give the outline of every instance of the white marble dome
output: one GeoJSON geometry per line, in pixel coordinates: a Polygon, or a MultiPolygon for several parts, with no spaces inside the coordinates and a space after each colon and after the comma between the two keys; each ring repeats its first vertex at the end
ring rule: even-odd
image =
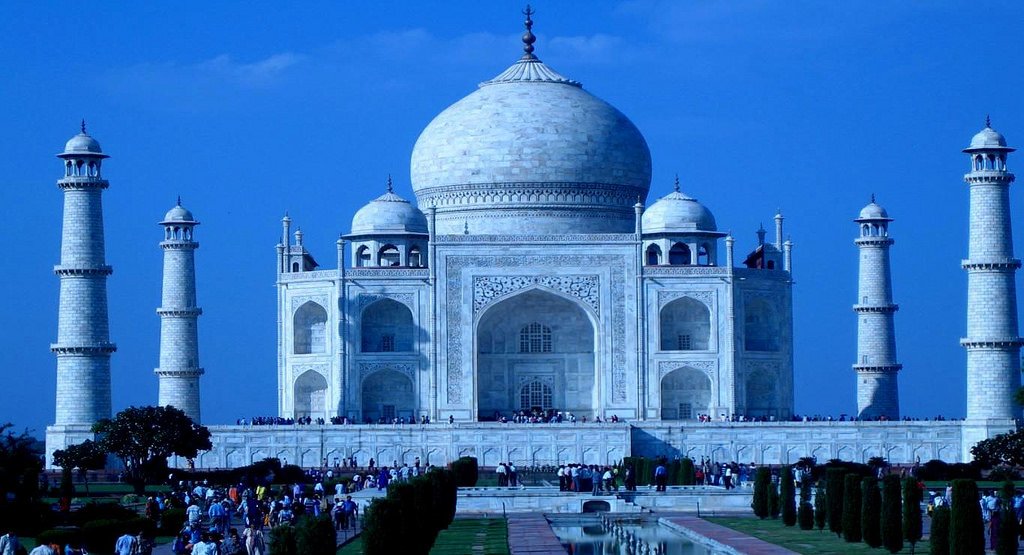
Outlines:
{"type": "Polygon", "coordinates": [[[968,150],[979,149],[1006,148],[1007,144],[1004,136],[987,125],[986,127],[973,136],[968,150]]]}
{"type": "Polygon", "coordinates": [[[671,233],[693,231],[718,231],[713,213],[695,199],[684,194],[677,189],[650,206],[642,215],[643,233],[671,233]]]}
{"type": "Polygon", "coordinates": [[[66,142],[64,152],[60,156],[77,155],[85,154],[99,156],[106,158],[107,156],[103,154],[100,144],[92,137],[84,132],[74,136],[66,142]]]}
{"type": "Polygon", "coordinates": [[[427,234],[428,230],[426,218],[422,212],[408,201],[395,193],[389,187],[388,191],[367,204],[356,213],[352,220],[351,235],[388,235],[427,234]]]}
{"type": "Polygon", "coordinates": [[[162,223],[179,222],[194,222],[195,220],[193,214],[182,206],[181,207],[180,200],[179,203],[167,212],[165,215],[162,223]]]}
{"type": "Polygon", "coordinates": [[[617,109],[583,89],[581,85],[553,71],[537,59],[529,55],[448,108],[432,120],[417,139],[411,158],[411,181],[420,206],[437,206],[438,233],[513,233],[517,234],[629,232],[634,226],[632,205],[647,194],[651,177],[651,158],[647,143],[637,127],[617,109]]]}
{"type": "Polygon", "coordinates": [[[886,209],[878,204],[873,200],[861,210],[857,221],[866,220],[890,220],[886,209]]]}

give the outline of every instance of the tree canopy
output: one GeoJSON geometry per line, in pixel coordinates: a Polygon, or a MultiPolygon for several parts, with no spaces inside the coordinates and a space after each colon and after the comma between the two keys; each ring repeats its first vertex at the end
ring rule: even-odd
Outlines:
{"type": "Polygon", "coordinates": [[[12,431],[13,423],[0,424],[0,505],[6,504],[12,499],[16,502],[28,502],[35,501],[38,497],[39,482],[38,477],[43,467],[42,453],[38,449],[37,440],[24,432],[16,434],[12,431]]]}
{"type": "Polygon", "coordinates": [[[1014,431],[997,435],[991,438],[983,440],[970,449],[975,461],[986,467],[1003,465],[1024,466],[1024,428],[1014,431]]]}
{"type": "Polygon", "coordinates": [[[138,491],[143,488],[148,478],[166,469],[166,459],[174,455],[192,460],[201,452],[212,448],[209,429],[194,422],[182,410],[169,406],[146,406],[142,407],[130,407],[121,411],[112,419],[104,419],[96,424],[94,431],[102,435],[101,444],[104,449],[122,460],[129,480],[138,491]]]}

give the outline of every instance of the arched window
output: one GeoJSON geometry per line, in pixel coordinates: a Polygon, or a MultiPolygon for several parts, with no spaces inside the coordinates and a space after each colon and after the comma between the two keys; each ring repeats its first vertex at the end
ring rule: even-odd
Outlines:
{"type": "Polygon", "coordinates": [[[357,267],[366,267],[370,266],[371,262],[371,256],[370,251],[368,247],[364,245],[359,247],[356,252],[356,259],[357,267]]]}
{"type": "Polygon", "coordinates": [[[411,310],[404,304],[391,299],[384,299],[371,304],[363,311],[361,326],[361,338],[362,352],[408,352],[413,350],[415,335],[415,328],[411,310]]]}
{"type": "Polygon", "coordinates": [[[525,411],[540,410],[548,410],[552,408],[552,388],[544,383],[535,380],[524,385],[520,391],[520,409],[525,411]]]}
{"type": "Polygon", "coordinates": [[[698,252],[698,265],[703,265],[705,266],[710,265],[710,247],[707,243],[700,245],[698,252]]]}
{"type": "Polygon", "coordinates": [[[688,297],[682,297],[667,304],[662,308],[660,314],[661,350],[668,351],[708,350],[709,346],[711,323],[710,311],[704,303],[688,297]]]}
{"type": "Polygon", "coordinates": [[[300,271],[300,267],[298,262],[293,262],[292,265],[292,272],[298,272],[300,271]]]}
{"type": "Polygon", "coordinates": [[[322,306],[309,300],[296,311],[293,320],[294,354],[307,354],[324,353],[326,349],[326,336],[327,312],[322,306]]]}
{"type": "Polygon", "coordinates": [[[761,299],[755,299],[745,305],[744,339],[745,351],[766,351],[773,352],[779,350],[779,337],[781,332],[779,318],[774,307],[768,301],[761,299]]]}
{"type": "Polygon", "coordinates": [[[660,264],[661,256],[662,255],[661,250],[657,245],[652,244],[647,248],[646,253],[646,264],[651,266],[655,266],[660,264]]]}
{"type": "Polygon", "coordinates": [[[409,250],[408,261],[408,266],[414,268],[418,268],[423,266],[421,258],[421,252],[419,246],[414,246],[409,250]]]}
{"type": "Polygon", "coordinates": [[[550,328],[535,322],[522,328],[520,332],[520,353],[550,353],[553,351],[552,344],[552,334],[550,328]]]}
{"type": "Polygon", "coordinates": [[[692,263],[691,252],[690,248],[686,244],[680,243],[676,243],[671,247],[669,255],[669,265],[688,265],[692,263]]]}
{"type": "Polygon", "coordinates": [[[400,265],[400,254],[398,248],[390,244],[382,247],[378,254],[378,266],[385,267],[395,267],[400,265]]]}

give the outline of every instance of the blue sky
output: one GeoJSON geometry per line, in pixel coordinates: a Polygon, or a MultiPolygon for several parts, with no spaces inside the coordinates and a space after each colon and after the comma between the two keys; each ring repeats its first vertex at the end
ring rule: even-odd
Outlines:
{"type": "MultiPolygon", "coordinates": [[[[159,219],[179,195],[200,220],[198,270],[204,420],[212,424],[276,411],[275,246],[285,210],[304,231],[307,245],[327,267],[333,266],[335,240],[361,205],[382,192],[387,174],[395,177],[396,191],[410,199],[409,156],[417,135],[436,114],[518,59],[522,4],[511,2],[444,2],[277,3],[249,2],[111,3],[85,10],[81,2],[9,2],[0,23],[0,200],[9,213],[3,218],[5,310],[0,311],[1,378],[8,388],[0,419],[39,431],[54,418],[55,361],[48,349],[56,331],[61,195],[54,183],[62,169],[54,157],[84,118],[111,158],[104,168],[112,187],[104,194],[108,262],[116,269],[109,284],[115,408],[156,402],[161,259],[159,219]]],[[[753,249],[759,222],[770,227],[775,208],[782,208],[795,249],[796,410],[800,413],[854,413],[856,262],[854,217],[873,192],[895,218],[893,258],[902,409],[905,414],[962,416],[965,404],[965,356],[957,341],[964,333],[967,216],[966,159],[960,152],[988,114],[1013,145],[1024,145],[1023,7],[1017,2],[771,2],[637,2],[535,2],[538,57],[629,115],[644,134],[652,150],[655,177],[649,202],[670,191],[677,171],[684,190],[712,209],[721,229],[734,232],[740,254],[753,249]]],[[[1024,246],[1020,191],[1013,190],[1016,243],[1024,246]]]]}

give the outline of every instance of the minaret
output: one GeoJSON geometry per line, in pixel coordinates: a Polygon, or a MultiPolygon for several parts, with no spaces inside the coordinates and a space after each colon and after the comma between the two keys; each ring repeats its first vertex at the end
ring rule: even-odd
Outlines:
{"type": "Polygon", "coordinates": [[[894,315],[899,306],[893,303],[889,249],[894,242],[888,233],[888,224],[892,221],[884,208],[876,204],[872,194],[871,202],[863,208],[855,222],[859,223],[860,235],[855,241],[860,251],[858,302],[852,308],[857,315],[858,331],[857,362],[852,366],[857,375],[858,418],[872,420],[882,417],[893,420],[899,419],[899,405],[897,373],[903,367],[896,362],[896,348],[894,322],[894,315]]]}
{"type": "Polygon", "coordinates": [[[1014,258],[1011,232],[1009,186],[1016,177],[1006,169],[1007,154],[1015,150],[1006,146],[1005,138],[993,129],[986,119],[986,127],[974,136],[969,147],[962,151],[971,157],[971,171],[964,176],[970,191],[970,230],[968,259],[961,262],[968,275],[967,337],[960,341],[967,351],[967,420],[1018,418],[1021,413],[1012,396],[1021,385],[1019,353],[1021,342],[1018,332],[1015,272],[1021,265],[1020,260],[1014,258]]]}
{"type": "MultiPolygon", "coordinates": [[[[53,269],[60,280],[59,315],[57,340],[51,347],[57,358],[56,410],[55,427],[91,427],[97,420],[111,417],[110,355],[117,349],[109,339],[106,281],[113,269],[106,264],[101,194],[110,185],[101,176],[102,161],[107,158],[97,141],[87,134],[83,120],[80,133],[66,143],[64,152],[56,155],[64,161],[65,176],[56,183],[64,194],[64,204],[60,264],[53,269]]],[[[48,430],[48,443],[66,443],[66,439],[52,440],[48,430]]],[[[53,445],[59,449],[65,445],[53,445]]]]}
{"type": "Polygon", "coordinates": [[[159,378],[159,406],[171,405],[182,410],[196,423],[200,423],[200,399],[199,378],[205,371],[199,366],[197,320],[202,313],[196,302],[196,292],[194,254],[199,245],[194,239],[194,228],[199,224],[191,212],[182,207],[179,198],[177,205],[167,212],[160,224],[164,229],[164,240],[159,244],[164,253],[163,281],[161,306],[157,311],[161,319],[160,366],[155,372],[159,378]]]}

